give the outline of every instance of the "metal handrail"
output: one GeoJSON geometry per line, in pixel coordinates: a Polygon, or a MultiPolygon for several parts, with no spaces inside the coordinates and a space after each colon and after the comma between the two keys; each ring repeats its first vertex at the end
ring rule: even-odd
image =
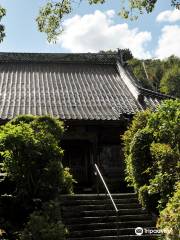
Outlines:
{"type": "Polygon", "coordinates": [[[106,184],[104,179],[97,165],[98,164],[94,164],[95,167],[99,176],[100,176],[101,181],[102,181],[105,188],[109,196],[113,206],[116,212],[118,212],[117,206],[116,205],[108,188],[107,184],[106,184]]]}

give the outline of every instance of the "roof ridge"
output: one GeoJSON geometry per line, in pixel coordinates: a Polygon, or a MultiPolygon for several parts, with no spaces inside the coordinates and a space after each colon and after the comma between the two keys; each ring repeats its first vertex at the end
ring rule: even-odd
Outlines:
{"type": "Polygon", "coordinates": [[[117,53],[30,53],[10,52],[0,52],[0,62],[50,62],[85,62],[102,63],[115,64],[117,57],[117,53]]]}
{"type": "Polygon", "coordinates": [[[135,83],[135,82],[132,75],[130,73],[125,65],[123,67],[121,63],[121,62],[117,60],[117,67],[119,74],[126,85],[131,93],[134,97],[136,100],[140,100],[141,98],[141,94],[136,84],[135,83]]]}

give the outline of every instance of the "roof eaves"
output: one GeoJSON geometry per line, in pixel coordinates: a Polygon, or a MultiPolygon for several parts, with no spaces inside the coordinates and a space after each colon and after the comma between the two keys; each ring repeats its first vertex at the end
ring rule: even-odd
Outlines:
{"type": "Polygon", "coordinates": [[[141,93],[142,94],[148,96],[146,95],[156,97],[163,99],[169,99],[167,98],[173,99],[177,99],[173,96],[169,95],[153,91],[154,90],[147,89],[137,85],[137,87],[141,93]]]}

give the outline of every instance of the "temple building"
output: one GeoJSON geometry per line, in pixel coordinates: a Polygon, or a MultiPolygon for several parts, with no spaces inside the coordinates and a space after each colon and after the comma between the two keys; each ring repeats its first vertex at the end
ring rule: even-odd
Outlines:
{"type": "Polygon", "coordinates": [[[0,120],[2,124],[19,115],[30,114],[39,116],[44,115],[48,115],[59,118],[65,122],[66,130],[63,139],[62,144],[65,151],[63,162],[64,166],[70,167],[74,176],[78,183],[79,188],[88,189],[92,189],[95,183],[93,164],[98,162],[98,164],[107,182],[111,182],[112,191],[120,190],[125,188],[123,154],[121,136],[126,129],[129,122],[134,114],[147,108],[155,109],[160,102],[168,96],[142,88],[137,83],[137,81],[130,70],[127,61],[131,55],[128,50],[119,50],[118,53],[96,53],[71,54],[59,53],[55,54],[47,53],[0,53],[0,120]]]}

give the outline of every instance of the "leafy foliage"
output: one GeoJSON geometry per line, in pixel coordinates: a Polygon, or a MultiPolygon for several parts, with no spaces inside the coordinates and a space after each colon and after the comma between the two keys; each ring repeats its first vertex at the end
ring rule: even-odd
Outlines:
{"type": "MultiPolygon", "coordinates": [[[[38,17],[36,19],[39,31],[45,33],[49,42],[56,42],[58,36],[62,33],[63,29],[63,18],[72,12],[74,4],[80,4],[82,0],[76,2],[72,0],[46,0],[45,5],[40,8],[38,17]]],[[[158,0],[119,0],[121,6],[118,15],[124,18],[128,18],[132,20],[136,20],[139,14],[147,13],[151,13],[155,7],[158,0]]],[[[0,24],[0,42],[4,40],[5,34],[5,29],[4,25],[0,24]]],[[[103,4],[109,1],[106,0],[85,0],[90,4],[103,4]]],[[[177,7],[175,8],[180,9],[180,4],[179,0],[169,0],[172,6],[177,7]]],[[[6,10],[0,5],[0,19],[6,15],[6,10]]]]}
{"type": "Polygon", "coordinates": [[[135,134],[138,133],[139,130],[145,128],[147,121],[148,118],[151,113],[149,110],[145,110],[147,111],[137,113],[134,117],[134,119],[131,124],[131,125],[127,131],[125,132],[123,136],[124,144],[125,161],[126,167],[126,179],[130,186],[134,186],[135,180],[134,178],[133,171],[132,166],[133,168],[132,161],[131,152],[132,150],[131,143],[135,134]]]}
{"type": "Polygon", "coordinates": [[[147,78],[143,67],[143,63],[141,62],[142,61],[134,58],[129,61],[128,62],[131,70],[136,78],[138,84],[144,87],[145,88],[147,88],[152,89],[152,88],[151,84],[147,78]]]}
{"type": "Polygon", "coordinates": [[[57,37],[62,31],[62,19],[64,16],[65,15],[70,13],[71,11],[71,1],[69,0],[63,0],[56,2],[52,1],[48,1],[45,6],[43,6],[40,10],[39,15],[36,20],[38,24],[39,31],[47,34],[47,40],[50,42],[55,41],[57,37]]]}
{"type": "Polygon", "coordinates": [[[157,225],[160,229],[164,229],[166,233],[166,235],[165,239],[174,240],[178,239],[178,238],[180,235],[180,181],[176,186],[175,192],[174,193],[172,197],[169,201],[165,209],[160,213],[160,217],[158,221],[157,225]]]}
{"type": "Polygon", "coordinates": [[[149,211],[157,213],[159,212],[155,209],[154,210],[154,206],[157,206],[159,198],[159,195],[157,194],[150,194],[149,191],[149,187],[148,185],[145,185],[141,186],[138,190],[138,197],[139,201],[142,205],[142,206],[146,207],[149,211]]]}
{"type": "Polygon", "coordinates": [[[74,179],[71,173],[70,172],[70,168],[66,167],[65,169],[64,167],[64,192],[66,193],[73,194],[74,190],[73,192],[73,184],[76,183],[77,183],[74,179]]]}
{"type": "Polygon", "coordinates": [[[129,9],[128,10],[125,6],[120,12],[120,15],[125,18],[129,18],[129,16],[131,20],[137,19],[137,15],[133,15],[132,12],[132,10],[136,10],[137,11],[141,14],[145,11],[147,13],[148,13],[152,12],[154,8],[157,1],[158,0],[142,0],[144,1],[138,0],[130,0],[128,1],[129,5],[129,9]]]}
{"type": "Polygon", "coordinates": [[[36,118],[29,123],[23,122],[22,117],[6,124],[3,128],[0,134],[0,142],[1,156],[3,160],[5,169],[9,178],[16,184],[16,195],[22,198],[39,198],[48,199],[52,197],[52,195],[56,194],[62,189],[63,179],[63,168],[61,162],[61,160],[63,153],[62,149],[57,145],[63,131],[63,124],[57,120],[52,119],[48,117],[44,117],[36,118]],[[19,121],[18,125],[14,123],[19,121]],[[54,124],[56,127],[54,130],[54,124]],[[58,135],[59,132],[61,135],[58,135]]]}
{"type": "Polygon", "coordinates": [[[137,83],[143,87],[151,89],[155,91],[159,91],[163,93],[169,94],[173,96],[178,97],[180,96],[179,88],[180,78],[180,72],[179,70],[180,60],[178,57],[172,56],[164,60],[159,60],[157,59],[153,60],[149,59],[147,60],[143,60],[133,59],[129,61],[129,65],[137,80],[137,83]]]}
{"type": "Polygon", "coordinates": [[[73,193],[73,188],[72,184],[75,182],[68,168],[63,168],[61,161],[63,155],[63,151],[60,146],[64,127],[62,122],[47,116],[40,117],[28,116],[19,116],[1,127],[0,132],[0,148],[1,168],[6,174],[5,179],[9,181],[9,184],[13,186],[8,192],[8,196],[5,191],[0,197],[0,224],[11,239],[19,239],[16,233],[17,232],[21,233],[23,226],[27,221],[29,214],[31,214],[28,222],[22,235],[22,239],[63,239],[64,233],[64,228],[61,221],[60,206],[57,199],[61,193],[73,193]],[[10,208],[10,212],[6,211],[10,208]]]}
{"type": "Polygon", "coordinates": [[[143,60],[133,59],[129,61],[129,63],[131,67],[131,69],[138,81],[138,82],[142,87],[151,89],[152,90],[159,91],[159,87],[160,81],[162,77],[163,73],[164,70],[162,66],[162,62],[159,60],[143,60]]]}
{"type": "Polygon", "coordinates": [[[126,179],[130,185],[134,187],[138,195],[139,200],[143,206],[160,215],[157,226],[161,229],[164,229],[165,235],[162,239],[174,240],[178,239],[180,226],[180,161],[179,163],[180,155],[180,100],[165,100],[158,108],[156,112],[147,111],[137,114],[134,118],[131,125],[123,136],[124,143],[126,170],[126,179]]]}
{"type": "MultiPolygon", "coordinates": [[[[152,142],[150,152],[151,150],[152,157],[156,162],[156,170],[154,178],[150,180],[150,189],[149,187],[150,192],[161,192],[165,193],[165,192],[169,193],[173,187],[175,182],[174,183],[173,179],[178,179],[178,161],[178,154],[176,150],[172,148],[169,144],[157,143],[153,143],[152,142]]],[[[168,194],[167,197],[169,197],[168,194]]]]}
{"type": "Polygon", "coordinates": [[[65,231],[61,218],[61,208],[58,200],[54,201],[52,201],[52,200],[48,202],[43,204],[43,206],[41,210],[35,211],[30,215],[28,223],[27,223],[25,228],[21,234],[20,235],[20,240],[31,240],[35,239],[42,240],[50,240],[48,239],[55,240],[61,240],[65,239],[64,234],[65,236],[65,231]]]}
{"type": "MultiPolygon", "coordinates": [[[[5,28],[3,24],[0,24],[0,42],[2,42],[5,36],[5,28]]],[[[6,14],[6,10],[0,5],[0,22],[2,19],[6,14]]]]}
{"type": "Polygon", "coordinates": [[[180,165],[179,167],[180,150],[179,146],[180,142],[180,100],[166,100],[161,104],[156,112],[152,113],[148,111],[143,112],[136,115],[130,127],[125,133],[123,137],[125,147],[124,148],[125,152],[126,172],[126,179],[130,185],[134,187],[139,194],[139,198],[142,204],[148,207],[153,195],[156,200],[154,204],[154,208],[163,209],[168,201],[170,196],[172,195],[175,183],[180,180],[180,165]]]}
{"type": "Polygon", "coordinates": [[[134,167],[130,168],[132,169],[132,174],[133,186],[137,189],[141,186],[145,184],[148,184],[149,176],[147,169],[152,165],[152,163],[150,151],[150,145],[152,141],[152,136],[151,132],[147,129],[143,129],[139,131],[138,130],[135,134],[132,141],[131,142],[131,146],[130,151],[131,155],[129,161],[130,159],[130,164],[134,167]]]}
{"type": "MultiPolygon", "coordinates": [[[[55,42],[59,34],[62,33],[63,29],[63,19],[66,15],[71,13],[73,9],[74,4],[77,3],[71,0],[57,0],[59,1],[48,0],[46,4],[40,9],[39,14],[39,15],[36,20],[37,22],[39,31],[47,34],[47,38],[49,42],[55,42]]],[[[157,2],[157,0],[129,0],[125,1],[123,0],[119,0],[121,6],[119,11],[118,13],[121,17],[125,18],[129,18],[133,20],[137,19],[138,14],[142,14],[144,12],[148,13],[152,12],[157,2]]],[[[90,4],[103,4],[109,1],[105,0],[85,0],[90,4]]],[[[178,2],[173,0],[169,0],[172,5],[174,6],[178,6],[178,2]]],[[[79,0],[78,3],[79,5],[81,2],[81,0],[79,0]]]]}
{"type": "Polygon", "coordinates": [[[180,87],[179,89],[180,81],[180,70],[178,65],[174,65],[176,66],[172,66],[170,70],[169,68],[168,71],[166,71],[162,79],[161,78],[160,88],[161,92],[171,95],[175,96],[176,97],[180,97],[180,87]]]}

